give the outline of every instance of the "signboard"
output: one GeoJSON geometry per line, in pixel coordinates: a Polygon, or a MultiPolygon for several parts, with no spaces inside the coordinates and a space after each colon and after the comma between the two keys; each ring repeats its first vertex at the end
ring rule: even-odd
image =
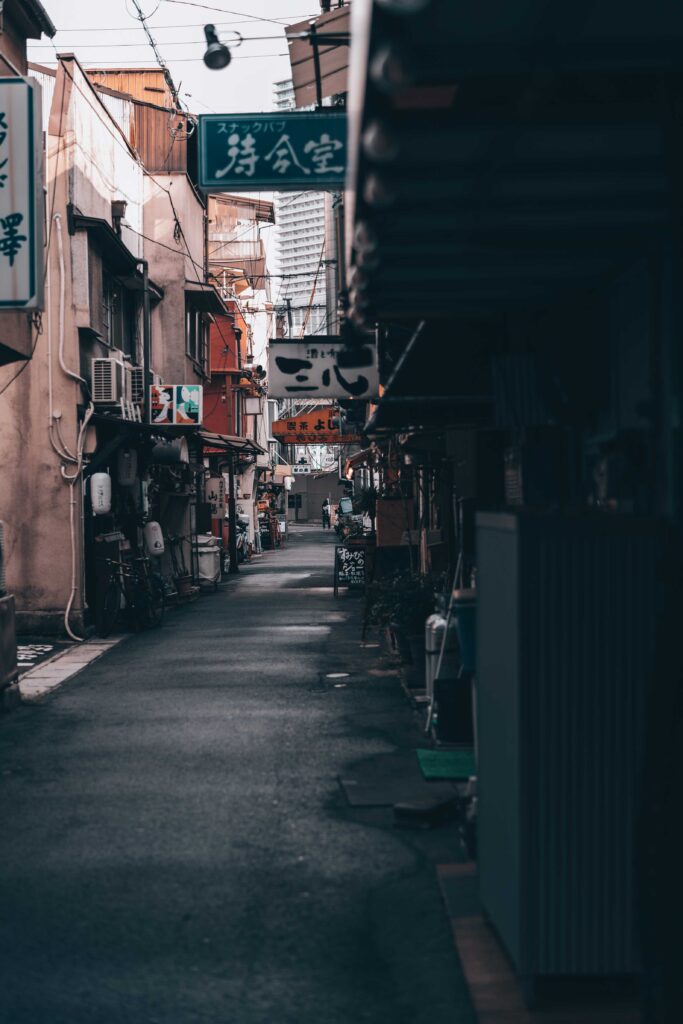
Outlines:
{"type": "Polygon", "coordinates": [[[268,392],[270,398],[356,398],[366,400],[378,397],[379,379],[376,345],[367,344],[351,349],[344,345],[338,337],[320,336],[309,336],[297,341],[283,341],[279,339],[271,339],[268,351],[268,392]]]}
{"type": "Polygon", "coordinates": [[[212,477],[207,480],[205,488],[205,493],[206,501],[211,505],[211,515],[214,517],[223,517],[225,510],[226,498],[224,477],[212,477]]]}
{"type": "Polygon", "coordinates": [[[334,595],[337,596],[339,586],[344,586],[361,589],[365,587],[365,547],[358,547],[350,548],[344,545],[335,545],[334,595]]]}
{"type": "Polygon", "coordinates": [[[308,412],[282,419],[275,420],[272,425],[273,436],[277,437],[284,434],[293,433],[327,433],[339,432],[335,424],[335,418],[339,416],[334,406],[325,406],[308,412]]]}
{"type": "Polygon", "coordinates": [[[202,423],[203,389],[201,385],[189,384],[163,384],[161,385],[152,385],[150,389],[150,419],[153,424],[160,426],[196,426],[202,423]]]}
{"type": "Polygon", "coordinates": [[[41,113],[41,89],[36,80],[14,77],[0,79],[0,309],[16,308],[29,309],[42,308],[44,274],[43,267],[42,150],[41,113]]]}
{"type": "Polygon", "coordinates": [[[359,443],[361,439],[360,435],[340,434],[338,423],[339,413],[331,406],[327,406],[302,414],[288,418],[274,421],[272,427],[273,434],[282,444],[315,445],[331,445],[359,443]]]}
{"type": "Polygon", "coordinates": [[[329,445],[337,445],[356,444],[361,443],[362,439],[359,435],[340,435],[338,432],[334,434],[282,434],[278,436],[278,440],[283,444],[290,444],[302,446],[329,445]]]}
{"type": "Polygon", "coordinates": [[[346,117],[345,112],[331,110],[323,112],[292,111],[263,114],[212,114],[199,116],[199,184],[202,189],[212,192],[229,192],[269,190],[319,191],[344,188],[347,158],[346,117]]]}

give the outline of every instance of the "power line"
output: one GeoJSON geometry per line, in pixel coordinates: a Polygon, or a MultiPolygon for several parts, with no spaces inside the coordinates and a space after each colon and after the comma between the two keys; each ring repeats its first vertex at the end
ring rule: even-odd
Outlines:
{"type": "MultiPolygon", "coordinates": [[[[130,48],[141,48],[146,46],[145,42],[104,43],[89,43],[77,44],[84,48],[130,48]]],[[[240,43],[231,45],[240,45],[244,43],[255,41],[271,41],[275,40],[282,41],[282,36],[278,35],[242,36],[241,34],[235,33],[240,36],[240,43]]],[[[199,45],[205,48],[206,44],[203,39],[189,40],[185,39],[183,40],[168,40],[164,42],[164,47],[173,46],[184,46],[199,45]]],[[[49,44],[34,44],[34,49],[50,49],[49,44]]]]}
{"type": "MultiPolygon", "coordinates": [[[[271,59],[275,57],[288,57],[289,53],[268,53],[266,54],[238,55],[232,58],[232,61],[244,59],[271,59]]],[[[106,62],[106,68],[118,64],[125,66],[129,64],[130,60],[120,59],[114,59],[106,62]]],[[[186,62],[202,62],[204,57],[188,58],[184,58],[173,58],[173,63],[186,62]]],[[[160,66],[150,59],[136,59],[136,65],[141,66],[145,65],[156,66],[160,66]]],[[[41,63],[48,65],[59,63],[59,60],[42,60],[41,63]]]]}
{"type": "MultiPolygon", "coordinates": [[[[122,26],[104,27],[98,26],[70,28],[66,27],[58,28],[57,34],[68,33],[97,32],[95,33],[107,32],[138,31],[138,26],[122,26]]],[[[203,22],[197,23],[186,23],[158,25],[151,26],[155,32],[160,30],[193,27],[203,27],[203,22]]],[[[216,28],[248,24],[251,17],[246,15],[237,21],[215,22],[216,28]]],[[[287,18],[305,19],[314,17],[317,15],[305,14],[289,14],[287,18]]],[[[288,27],[288,21],[282,20],[282,27],[288,27]]]]}
{"type": "Polygon", "coordinates": [[[131,0],[138,13],[138,18],[144,31],[159,66],[162,70],[166,81],[170,89],[177,108],[182,110],[182,105],[170,72],[158,49],[156,42],[146,22],[146,19],[138,0],[131,0]]]}
{"type": "Polygon", "coordinates": [[[252,15],[243,12],[230,10],[220,7],[197,2],[197,0],[161,0],[161,2],[169,3],[220,12],[245,18],[259,22],[266,22],[278,25],[287,24],[283,20],[279,20],[262,16],[252,15]]]}

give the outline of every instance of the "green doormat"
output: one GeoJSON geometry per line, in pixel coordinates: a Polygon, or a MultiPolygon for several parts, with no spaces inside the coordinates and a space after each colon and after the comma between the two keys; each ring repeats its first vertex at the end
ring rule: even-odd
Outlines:
{"type": "Polygon", "coordinates": [[[445,751],[420,748],[416,751],[421,770],[426,779],[466,779],[477,774],[473,749],[469,748],[445,751]]]}

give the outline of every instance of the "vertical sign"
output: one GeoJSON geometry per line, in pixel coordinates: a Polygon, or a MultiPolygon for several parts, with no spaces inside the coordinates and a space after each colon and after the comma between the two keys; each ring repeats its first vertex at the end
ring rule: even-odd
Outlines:
{"type": "Polygon", "coordinates": [[[202,423],[203,401],[203,389],[201,385],[190,384],[184,385],[164,384],[162,385],[152,385],[150,389],[150,419],[153,424],[161,426],[198,426],[202,423]]]}
{"type": "Polygon", "coordinates": [[[16,308],[29,309],[42,308],[43,282],[42,144],[40,85],[31,78],[0,78],[0,309],[16,308]]]}
{"type": "Polygon", "coordinates": [[[343,188],[346,170],[346,114],[332,109],[323,112],[280,112],[273,114],[245,114],[199,115],[199,183],[201,188],[213,192],[226,192],[272,190],[318,191],[343,188]]]}

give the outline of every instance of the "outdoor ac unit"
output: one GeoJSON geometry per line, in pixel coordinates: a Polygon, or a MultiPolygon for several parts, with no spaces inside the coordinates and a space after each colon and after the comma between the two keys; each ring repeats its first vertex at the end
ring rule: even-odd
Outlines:
{"type": "Polygon", "coordinates": [[[116,404],[126,398],[126,368],[123,362],[110,358],[94,357],[91,363],[91,388],[92,396],[94,404],[116,404]]]}
{"type": "Polygon", "coordinates": [[[132,403],[137,404],[143,404],[144,400],[144,371],[142,367],[132,366],[129,369],[129,398],[132,403]]]}

